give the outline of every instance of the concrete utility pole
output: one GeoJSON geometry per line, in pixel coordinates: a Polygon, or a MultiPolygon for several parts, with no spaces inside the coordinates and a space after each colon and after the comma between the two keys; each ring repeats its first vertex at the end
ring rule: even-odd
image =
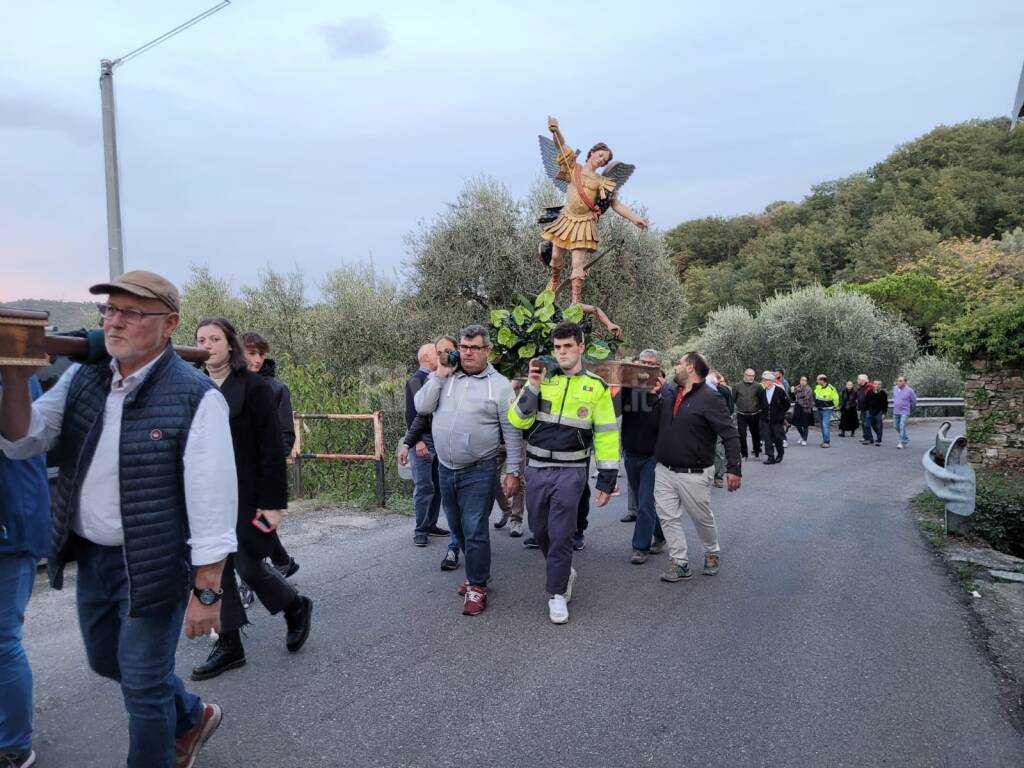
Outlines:
{"type": "Polygon", "coordinates": [[[104,58],[100,63],[100,82],[106,192],[107,223],[110,279],[114,279],[125,272],[122,233],[119,181],[119,169],[117,156],[115,111],[112,79],[113,62],[104,58]]]}
{"type": "Polygon", "coordinates": [[[130,60],[230,5],[231,0],[222,0],[218,4],[121,57],[113,60],[103,59],[100,63],[100,83],[106,192],[109,263],[110,276],[112,280],[124,273],[125,269],[119,183],[119,169],[116,139],[116,114],[113,89],[113,71],[115,67],[130,60]]]}

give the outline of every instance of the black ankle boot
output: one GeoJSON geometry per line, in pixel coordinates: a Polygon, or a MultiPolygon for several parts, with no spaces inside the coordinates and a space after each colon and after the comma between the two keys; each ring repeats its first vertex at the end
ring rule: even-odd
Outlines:
{"type": "Polygon", "coordinates": [[[192,669],[191,680],[196,681],[207,680],[218,676],[222,673],[242,666],[246,664],[245,654],[239,631],[235,630],[222,633],[219,637],[206,661],[192,669]]]}
{"type": "Polygon", "coordinates": [[[307,597],[299,595],[292,604],[284,612],[287,626],[286,645],[288,651],[293,652],[300,650],[308,637],[311,628],[312,600],[307,597]]]}

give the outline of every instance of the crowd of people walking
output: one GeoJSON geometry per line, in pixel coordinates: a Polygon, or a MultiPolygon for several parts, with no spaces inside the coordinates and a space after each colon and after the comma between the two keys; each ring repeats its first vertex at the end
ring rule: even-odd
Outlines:
{"type": "MultiPolygon", "coordinates": [[[[65,564],[77,560],[77,609],[88,663],[96,673],[119,683],[129,719],[129,766],[190,768],[223,719],[221,708],[190,693],[173,668],[182,625],[188,638],[216,636],[208,658],[192,670],[192,680],[211,679],[247,663],[241,632],[251,594],[273,615],[283,615],[286,650],[298,653],[310,635],[314,601],[287,581],[300,568],[277,535],[287,507],[286,459],[295,443],[289,391],[276,376],[267,342],[256,332],[240,334],[226,317],[206,317],[195,329],[196,343],[210,354],[201,370],[182,361],[169,345],[181,314],[175,285],[155,273],[135,271],[89,289],[108,298],[99,307],[109,358],[70,367],[45,395],[28,367],[0,367],[0,679],[5,683],[0,732],[0,767],[32,766],[32,677],[20,638],[37,562],[45,554],[53,588],[61,589],[65,564]],[[51,522],[44,453],[58,445],[58,481],[51,522]]],[[[741,489],[744,462],[765,455],[766,466],[783,463],[791,426],[804,447],[815,424],[821,429],[821,448],[830,447],[832,414],[838,412],[840,438],[861,431],[864,445],[880,446],[890,395],[864,374],[838,392],[823,373],[790,386],[783,370],[746,371],[734,386],[697,351],[680,356],[665,376],[663,354],[647,348],[636,359],[661,371],[647,387],[613,387],[583,366],[585,342],[580,325],[563,321],[552,332],[553,358],[531,360],[525,381],[510,381],[491,365],[489,329],[475,324],[422,345],[406,389],[406,431],[398,460],[411,468],[414,490],[413,546],[427,547],[432,536],[446,541],[441,570],[466,569],[458,588],[464,616],[478,616],[487,609],[491,566],[490,515],[496,502],[502,515],[494,525],[543,555],[548,618],[564,625],[580,578],[573,559],[584,547],[591,502],[601,508],[627,484],[632,531],[629,562],[639,566],[667,549],[668,562],[658,578],[669,583],[718,574],[724,560],[712,502],[713,488],[741,489]],[[691,519],[700,543],[699,558],[691,558],[682,516],[691,519]]],[[[910,442],[905,425],[917,396],[901,376],[891,396],[898,449],[910,442]]]]}

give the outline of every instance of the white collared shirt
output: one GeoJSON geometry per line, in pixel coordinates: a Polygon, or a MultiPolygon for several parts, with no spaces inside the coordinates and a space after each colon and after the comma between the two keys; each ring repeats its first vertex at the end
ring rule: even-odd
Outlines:
{"type": "MultiPolygon", "coordinates": [[[[183,477],[193,565],[198,566],[216,563],[237,549],[235,529],[237,517],[237,482],[227,403],[219,391],[213,387],[202,398],[192,421],[185,447],[183,477]]],[[[82,482],[78,510],[71,525],[78,535],[96,544],[110,546],[123,545],[119,475],[121,421],[125,397],[143,382],[156,360],[124,378],[111,360],[113,375],[103,417],[103,426],[92,461],[82,482]]],[[[0,448],[10,459],[23,459],[51,449],[58,444],[70,382],[80,366],[72,365],[61,377],[55,386],[33,403],[30,426],[25,438],[11,442],[0,436],[0,448]]]]}
{"type": "Polygon", "coordinates": [[[768,403],[771,403],[775,387],[779,385],[773,385],[765,390],[766,398],[768,403]]]}

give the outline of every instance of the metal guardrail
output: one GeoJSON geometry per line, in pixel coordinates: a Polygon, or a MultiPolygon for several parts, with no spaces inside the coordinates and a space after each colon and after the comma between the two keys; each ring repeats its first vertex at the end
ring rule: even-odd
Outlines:
{"type": "Polygon", "coordinates": [[[386,499],[384,453],[384,433],[382,413],[377,411],[370,414],[307,414],[293,413],[293,420],[296,439],[288,461],[292,464],[293,480],[293,489],[296,496],[302,496],[302,470],[303,462],[311,460],[352,461],[371,461],[375,463],[376,485],[376,495],[379,506],[384,508],[386,499]],[[374,454],[318,453],[303,453],[301,445],[302,439],[302,423],[306,420],[331,420],[350,421],[355,420],[372,421],[374,434],[374,454]]]}
{"type": "MultiPolygon", "coordinates": [[[[922,397],[917,399],[917,403],[914,411],[923,410],[926,416],[928,408],[965,408],[965,398],[961,397],[922,397]]],[[[889,412],[891,413],[894,404],[890,401],[889,406],[889,412]]]]}
{"type": "Polygon", "coordinates": [[[967,463],[967,438],[962,435],[951,438],[948,434],[952,422],[946,421],[938,428],[934,447],[925,452],[922,458],[926,482],[931,491],[941,500],[945,502],[945,524],[947,532],[966,533],[968,529],[968,518],[975,512],[976,482],[975,470],[967,463]]]}

